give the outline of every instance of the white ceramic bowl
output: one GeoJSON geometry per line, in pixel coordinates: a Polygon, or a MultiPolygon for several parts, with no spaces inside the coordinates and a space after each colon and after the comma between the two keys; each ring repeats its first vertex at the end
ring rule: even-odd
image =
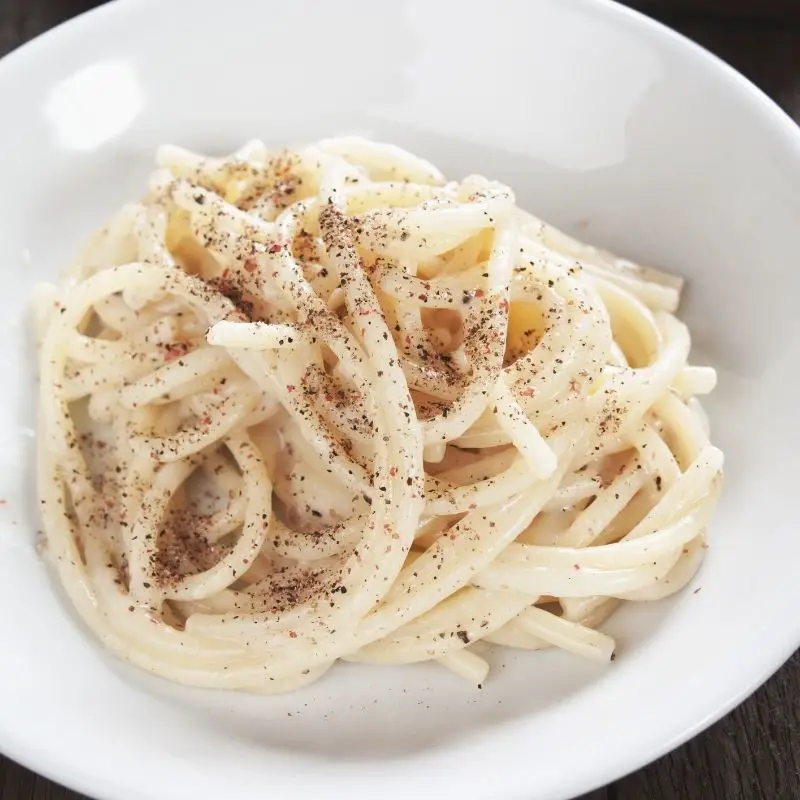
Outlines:
{"type": "Polygon", "coordinates": [[[797,517],[800,333],[797,224],[800,219],[800,134],[794,124],[748,82],[696,46],[629,11],[605,2],[547,0],[482,2],[251,0],[128,0],[103,7],[36,40],[0,63],[1,150],[0,231],[3,396],[0,417],[0,700],[0,750],[35,769],[94,796],[116,800],[236,798],[409,798],[447,791],[463,798],[565,798],[606,782],[674,747],[742,700],[800,644],[800,534],[797,517]],[[54,276],[85,234],[142,187],[156,144],[171,141],[202,150],[224,151],[255,135],[282,144],[347,132],[363,132],[417,150],[453,175],[479,171],[513,185],[523,206],[593,240],[689,277],[686,309],[699,356],[718,367],[721,385],[709,404],[716,439],[727,453],[727,487],[712,529],[712,549],[695,584],[671,603],[624,609],[609,625],[621,643],[618,661],[602,669],[557,652],[509,656],[480,693],[433,666],[395,669],[342,666],[308,691],[267,699],[184,689],[142,675],[110,659],[82,631],[33,551],[37,520],[33,481],[33,367],[24,304],[33,281],[54,276]]]}

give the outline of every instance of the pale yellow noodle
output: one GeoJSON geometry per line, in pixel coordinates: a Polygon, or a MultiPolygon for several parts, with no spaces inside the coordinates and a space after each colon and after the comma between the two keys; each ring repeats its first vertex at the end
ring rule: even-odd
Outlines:
{"type": "Polygon", "coordinates": [[[432,660],[477,685],[488,678],[488,644],[532,650],[551,646],[601,663],[612,660],[618,645],[597,628],[621,602],[657,600],[690,583],[705,550],[706,528],[721,487],[722,454],[709,440],[707,419],[696,398],[714,388],[714,370],[688,364],[690,333],[675,317],[682,281],[578,242],[517,208],[511,189],[475,175],[450,184],[429,161],[393,146],[348,136],[293,150],[274,149],[254,140],[229,157],[207,158],[176,147],[161,148],[143,200],[127,206],[81,250],[63,287],[40,286],[35,297],[40,379],[38,485],[49,555],[76,611],[110,650],[144,669],[189,685],[269,692],[293,690],[320,678],[338,659],[387,665],[432,660]]]}

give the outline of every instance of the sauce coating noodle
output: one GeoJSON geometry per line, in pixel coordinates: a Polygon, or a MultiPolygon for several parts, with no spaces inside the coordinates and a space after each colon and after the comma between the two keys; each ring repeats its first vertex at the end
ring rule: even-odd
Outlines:
{"type": "Polygon", "coordinates": [[[596,628],[624,601],[659,600],[689,583],[703,556],[706,526],[721,487],[722,453],[709,442],[707,421],[695,397],[714,388],[713,369],[689,365],[690,333],[676,317],[682,281],[580,243],[519,209],[509,188],[478,176],[448,183],[433,165],[397,147],[351,137],[326,140],[295,150],[270,150],[256,140],[227,158],[205,158],[175,147],[162,147],[145,197],[127,206],[84,246],[62,286],[36,292],[40,375],[39,484],[48,555],[79,614],[109,649],[145,669],[185,684],[266,692],[291,690],[317,679],[338,659],[397,664],[434,660],[479,685],[489,671],[480,642],[528,650],[554,646],[602,663],[614,657],[615,642],[596,628]]]}

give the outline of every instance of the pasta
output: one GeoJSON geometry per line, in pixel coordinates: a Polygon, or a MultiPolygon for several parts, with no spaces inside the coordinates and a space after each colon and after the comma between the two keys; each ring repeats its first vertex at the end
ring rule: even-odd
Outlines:
{"type": "Polygon", "coordinates": [[[657,601],[689,583],[703,556],[707,523],[720,491],[723,457],[710,442],[706,418],[696,398],[714,388],[714,370],[689,364],[689,331],[676,317],[682,281],[581,243],[517,208],[511,189],[478,176],[448,183],[433,165],[397,147],[348,136],[292,150],[270,150],[255,140],[227,158],[203,157],[176,147],[162,147],[143,199],[125,206],[79,253],[61,286],[40,286],[35,298],[40,374],[38,480],[48,556],[79,615],[110,650],[142,668],[184,684],[265,692],[287,691],[317,680],[336,660],[396,664],[433,660],[479,685],[488,673],[485,644],[533,650],[553,646],[602,663],[614,658],[615,642],[597,627],[624,601],[657,601]]]}

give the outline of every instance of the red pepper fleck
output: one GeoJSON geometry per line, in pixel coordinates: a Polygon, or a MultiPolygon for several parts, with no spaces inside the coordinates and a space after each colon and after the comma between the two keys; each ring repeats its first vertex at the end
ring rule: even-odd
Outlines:
{"type": "Polygon", "coordinates": [[[283,249],[283,245],[278,243],[274,243],[269,247],[268,251],[270,254],[274,254],[278,252],[282,249],[283,249]]]}
{"type": "Polygon", "coordinates": [[[295,391],[296,387],[293,385],[287,385],[286,388],[289,393],[291,393],[295,391]]]}
{"type": "Polygon", "coordinates": [[[581,569],[580,565],[576,563],[575,565],[574,563],[574,568],[577,572],[578,571],[581,569]]]}
{"type": "Polygon", "coordinates": [[[245,261],[243,266],[244,270],[250,273],[254,272],[257,267],[255,260],[249,259],[245,261]]]}
{"type": "Polygon", "coordinates": [[[398,472],[398,468],[396,466],[392,466],[389,471],[390,476],[394,477],[397,473],[398,472]]]}
{"type": "Polygon", "coordinates": [[[292,638],[297,638],[297,634],[294,630],[290,630],[289,633],[289,637],[292,638]]]}

